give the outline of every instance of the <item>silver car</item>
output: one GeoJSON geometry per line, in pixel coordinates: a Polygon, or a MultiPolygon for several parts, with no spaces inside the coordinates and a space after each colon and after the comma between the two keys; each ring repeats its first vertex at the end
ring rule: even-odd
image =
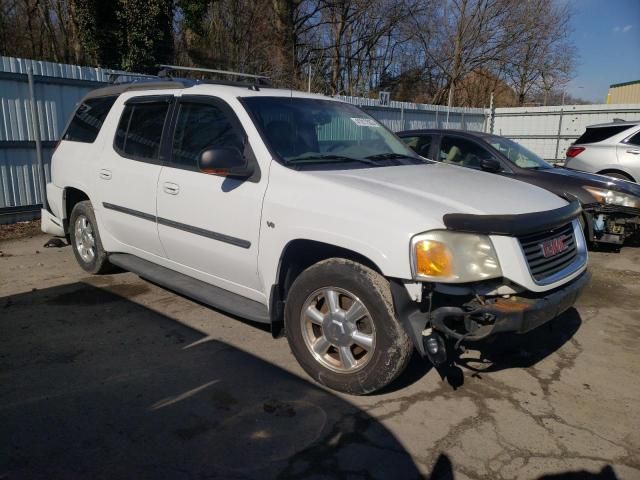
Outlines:
{"type": "Polygon", "coordinates": [[[578,170],[606,175],[612,177],[640,183],[640,120],[638,121],[621,121],[590,126],[586,130],[566,152],[566,158],[565,167],[578,170]]]}

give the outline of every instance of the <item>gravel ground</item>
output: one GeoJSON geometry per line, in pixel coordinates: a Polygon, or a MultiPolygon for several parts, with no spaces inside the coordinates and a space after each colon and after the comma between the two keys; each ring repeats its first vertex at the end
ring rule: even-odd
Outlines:
{"type": "Polygon", "coordinates": [[[20,222],[12,224],[0,225],[0,241],[16,239],[41,235],[40,224],[40,220],[33,220],[35,221],[20,222]]]}
{"type": "Polygon", "coordinates": [[[414,359],[406,373],[385,392],[365,397],[352,397],[325,390],[310,381],[292,357],[284,338],[274,340],[264,327],[224,315],[126,273],[90,277],[77,266],[70,247],[42,248],[48,237],[32,232],[25,238],[0,241],[0,389],[0,479],[321,478],[542,479],[640,479],[640,381],[636,368],[640,363],[640,248],[625,248],[619,253],[596,252],[591,255],[592,283],[576,307],[554,321],[526,335],[501,337],[461,356],[455,374],[448,383],[424,362],[414,359]]]}

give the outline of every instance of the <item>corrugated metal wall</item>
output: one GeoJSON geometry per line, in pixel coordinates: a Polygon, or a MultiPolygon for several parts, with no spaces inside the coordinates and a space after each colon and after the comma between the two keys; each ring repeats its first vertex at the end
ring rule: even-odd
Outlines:
{"type": "Polygon", "coordinates": [[[449,114],[447,123],[447,107],[443,106],[391,101],[388,106],[380,106],[379,99],[374,99],[355,97],[345,97],[341,96],[337,98],[360,107],[383,124],[393,131],[430,128],[443,128],[462,129],[478,131],[484,131],[487,125],[489,110],[477,108],[451,108],[449,114]]]}
{"type": "Polygon", "coordinates": [[[67,121],[78,100],[92,89],[106,82],[111,71],[102,69],[20,59],[5,57],[0,57],[0,208],[7,207],[32,205],[41,203],[35,141],[28,80],[27,69],[32,69],[34,81],[34,91],[40,136],[47,181],[49,178],[49,164],[55,143],[60,137],[67,121]]]}
{"type": "Polygon", "coordinates": [[[608,123],[617,118],[625,120],[640,120],[640,105],[636,104],[618,105],[602,105],[573,105],[545,107],[531,107],[499,108],[495,109],[493,133],[508,137],[521,144],[548,160],[564,159],[566,150],[585,130],[587,126],[602,123],[608,123]]]}

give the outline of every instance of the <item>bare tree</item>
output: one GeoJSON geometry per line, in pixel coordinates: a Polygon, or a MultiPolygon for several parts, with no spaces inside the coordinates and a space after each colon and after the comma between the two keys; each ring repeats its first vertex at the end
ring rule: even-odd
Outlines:
{"type": "Polygon", "coordinates": [[[570,4],[558,4],[552,0],[530,0],[520,4],[510,19],[512,28],[521,27],[521,40],[516,42],[509,51],[508,61],[506,65],[506,79],[516,93],[520,105],[524,104],[528,96],[538,90],[548,92],[559,85],[568,81],[574,68],[575,51],[568,38],[570,14],[570,4]],[[545,12],[544,16],[538,13],[545,12]]]}
{"type": "Polygon", "coordinates": [[[171,60],[183,64],[247,71],[269,75],[275,84],[283,87],[304,88],[310,80],[313,89],[334,94],[373,96],[381,89],[391,90],[394,98],[432,103],[477,106],[487,105],[492,94],[499,104],[525,103],[534,99],[543,102],[569,80],[575,68],[576,53],[568,37],[569,4],[554,0],[138,0],[0,0],[0,37],[4,55],[115,67],[152,69],[153,64],[171,60]]]}

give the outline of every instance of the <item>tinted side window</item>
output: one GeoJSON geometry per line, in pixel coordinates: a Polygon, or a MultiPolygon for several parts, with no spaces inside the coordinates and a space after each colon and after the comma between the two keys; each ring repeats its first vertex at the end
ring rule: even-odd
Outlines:
{"type": "Polygon", "coordinates": [[[200,103],[181,103],[174,135],[172,163],[189,168],[196,168],[199,154],[206,148],[235,147],[242,153],[244,149],[243,135],[237,130],[223,111],[215,105],[200,103]]]}
{"type": "Polygon", "coordinates": [[[473,141],[461,138],[449,136],[444,136],[440,145],[439,156],[439,160],[443,162],[468,167],[480,169],[481,160],[494,158],[489,151],[473,141]]]}
{"type": "Polygon", "coordinates": [[[132,110],[133,112],[133,105],[126,105],[121,116],[116,132],[115,145],[118,150],[123,151],[124,149],[125,140],[130,121],[132,110]]]}
{"type": "Polygon", "coordinates": [[[585,132],[582,136],[577,139],[575,143],[579,144],[586,143],[593,143],[602,141],[607,139],[632,127],[633,125],[616,125],[612,126],[604,127],[587,128],[585,132]]]}
{"type": "Polygon", "coordinates": [[[110,96],[108,97],[103,97],[88,99],[79,105],[66,131],[63,136],[63,140],[90,143],[95,141],[104,121],[118,96],[110,96]]]}
{"type": "Polygon", "coordinates": [[[627,143],[630,144],[638,146],[640,146],[640,132],[637,133],[627,140],[627,143]]]}
{"type": "Polygon", "coordinates": [[[430,149],[433,141],[433,135],[418,135],[420,136],[405,137],[401,138],[404,143],[417,153],[425,158],[429,158],[430,153],[430,149]]]}
{"type": "Polygon", "coordinates": [[[162,103],[139,103],[126,105],[120,120],[116,134],[115,145],[124,155],[144,159],[157,159],[159,153],[162,133],[169,104],[163,101],[162,103]]]}

